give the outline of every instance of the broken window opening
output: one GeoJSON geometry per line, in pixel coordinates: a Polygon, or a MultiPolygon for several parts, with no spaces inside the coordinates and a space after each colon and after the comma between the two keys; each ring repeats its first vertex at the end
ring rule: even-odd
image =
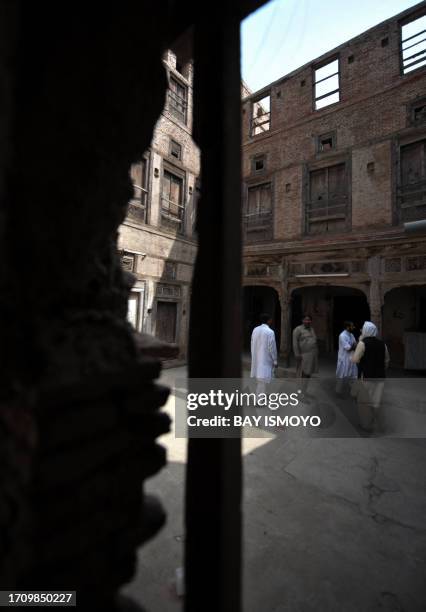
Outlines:
{"type": "Polygon", "coordinates": [[[248,188],[246,212],[243,217],[244,231],[244,235],[246,242],[252,242],[268,240],[272,239],[273,235],[272,220],[272,194],[271,183],[265,183],[265,184],[253,186],[248,188]]]}
{"type": "Polygon", "coordinates": [[[184,207],[183,200],[183,179],[164,169],[163,174],[161,204],[161,225],[176,232],[183,232],[184,207]]]}
{"type": "Polygon", "coordinates": [[[321,109],[329,105],[340,101],[339,68],[339,60],[338,58],[326,64],[314,69],[314,90],[315,110],[321,109]]]}
{"type": "Polygon", "coordinates": [[[413,104],[411,108],[411,121],[412,125],[420,125],[426,123],[426,101],[423,100],[421,103],[413,104]]]}
{"type": "Polygon", "coordinates": [[[268,94],[252,102],[251,129],[251,135],[254,136],[261,134],[270,130],[270,94],[268,94]]]}
{"type": "Polygon", "coordinates": [[[348,182],[345,162],[336,165],[316,170],[312,170],[309,174],[309,192],[305,212],[305,230],[307,234],[322,234],[332,232],[343,231],[347,230],[348,203],[348,182]]]}
{"type": "Polygon", "coordinates": [[[400,147],[400,182],[397,195],[399,211],[400,221],[404,222],[418,220],[426,218],[426,139],[400,147]]]}
{"type": "Polygon", "coordinates": [[[121,251],[120,254],[120,258],[122,267],[125,271],[133,273],[135,271],[135,267],[136,259],[135,254],[129,253],[125,251],[121,251]]]}
{"type": "Polygon", "coordinates": [[[172,139],[170,141],[170,155],[176,159],[176,160],[181,161],[182,157],[182,149],[181,145],[172,139]]]}
{"type": "Polygon", "coordinates": [[[253,158],[252,159],[252,173],[255,174],[259,174],[263,172],[266,168],[266,159],[265,155],[259,155],[253,158]]]}
{"type": "Polygon", "coordinates": [[[187,120],[187,87],[170,75],[169,79],[168,102],[168,109],[171,114],[185,125],[187,120]]]}
{"type": "Polygon", "coordinates": [[[403,75],[426,66],[426,15],[421,16],[406,23],[401,25],[401,44],[400,48],[402,68],[403,75]]]}
{"type": "Polygon", "coordinates": [[[335,133],[333,132],[318,136],[317,141],[317,152],[320,153],[329,151],[335,149],[336,145],[336,140],[335,133]]]}

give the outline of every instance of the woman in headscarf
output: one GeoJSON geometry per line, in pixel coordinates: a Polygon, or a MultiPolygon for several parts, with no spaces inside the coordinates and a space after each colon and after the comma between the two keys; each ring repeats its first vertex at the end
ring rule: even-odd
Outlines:
{"type": "Polygon", "coordinates": [[[372,432],[375,426],[383,392],[384,384],[383,379],[387,376],[385,372],[390,360],[388,351],[384,341],[377,337],[378,330],[375,324],[367,320],[363,326],[359,341],[352,358],[352,362],[358,365],[358,371],[359,383],[357,389],[358,412],[362,429],[372,432]]]}

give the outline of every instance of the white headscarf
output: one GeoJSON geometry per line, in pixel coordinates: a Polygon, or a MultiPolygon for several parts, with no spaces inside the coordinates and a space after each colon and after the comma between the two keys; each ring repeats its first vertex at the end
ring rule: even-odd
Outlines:
{"type": "Polygon", "coordinates": [[[362,329],[361,335],[361,339],[368,337],[376,337],[378,332],[377,328],[375,324],[369,321],[366,321],[363,326],[362,329]]]}

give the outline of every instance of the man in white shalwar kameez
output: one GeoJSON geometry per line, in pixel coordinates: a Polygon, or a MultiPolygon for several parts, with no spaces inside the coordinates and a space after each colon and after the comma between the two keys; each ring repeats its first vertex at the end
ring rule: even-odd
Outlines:
{"type": "Polygon", "coordinates": [[[353,322],[349,321],[344,321],[344,329],[339,336],[339,344],[336,374],[337,383],[336,384],[336,394],[342,394],[345,382],[349,382],[349,384],[358,377],[358,370],[357,365],[353,363],[352,359],[356,345],[356,341],[352,332],[355,328],[353,322]]]}
{"type": "Polygon", "coordinates": [[[277,350],[274,330],[270,327],[272,320],[271,316],[267,314],[262,314],[260,318],[261,324],[253,329],[251,340],[251,378],[256,378],[257,382],[257,395],[265,392],[266,384],[271,382],[273,374],[273,370],[277,365],[277,350]]]}

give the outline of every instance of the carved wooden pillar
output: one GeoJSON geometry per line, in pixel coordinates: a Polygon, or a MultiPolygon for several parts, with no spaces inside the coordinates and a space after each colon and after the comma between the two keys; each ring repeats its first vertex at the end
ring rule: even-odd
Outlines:
{"type": "Polygon", "coordinates": [[[377,327],[380,336],[382,332],[382,309],[384,301],[383,294],[381,287],[381,258],[378,256],[373,256],[368,261],[368,270],[370,277],[369,305],[370,309],[370,319],[377,327]]]}
{"type": "Polygon", "coordinates": [[[281,305],[281,328],[280,351],[280,357],[285,360],[287,364],[290,358],[291,350],[291,302],[286,293],[280,301],[281,305]]]}
{"type": "MultiPolygon", "coordinates": [[[[194,100],[195,139],[202,152],[201,164],[202,190],[197,217],[199,244],[193,280],[189,345],[189,376],[195,378],[239,378],[241,374],[241,210],[240,127],[241,119],[240,96],[240,21],[234,3],[203,4],[203,15],[195,27],[195,77],[194,100]]],[[[241,451],[239,439],[190,439],[188,446],[186,505],[186,590],[185,611],[190,612],[239,612],[241,605],[240,583],[241,525],[241,451]]]]}
{"type": "Polygon", "coordinates": [[[281,313],[281,330],[280,353],[281,358],[285,360],[287,366],[288,368],[289,364],[291,349],[291,298],[288,285],[289,271],[289,264],[287,259],[284,256],[282,260],[281,270],[282,278],[280,295],[281,313]]]}

